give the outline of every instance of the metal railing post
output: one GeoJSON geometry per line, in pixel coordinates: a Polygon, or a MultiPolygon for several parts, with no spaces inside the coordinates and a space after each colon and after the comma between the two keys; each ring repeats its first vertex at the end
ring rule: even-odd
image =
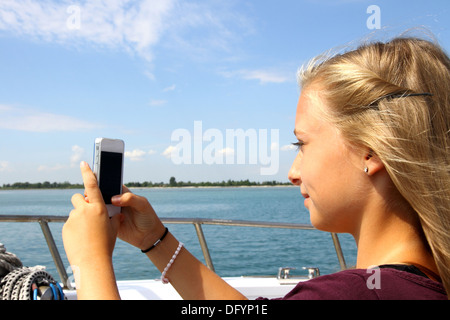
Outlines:
{"type": "Polygon", "coordinates": [[[200,223],[194,223],[198,238],[203,254],[205,261],[207,266],[210,270],[215,271],[211,257],[209,251],[205,237],[200,223]]]}
{"type": "Polygon", "coordinates": [[[346,263],[345,260],[340,243],[338,236],[336,233],[331,233],[332,238],[335,249],[339,262],[341,270],[343,270],[347,269],[346,263]]]}
{"type": "Polygon", "coordinates": [[[70,282],[67,274],[62,260],[53,237],[47,221],[43,219],[41,219],[38,221],[40,225],[48,246],[50,252],[62,282],[65,289],[73,289],[70,284],[70,282]]]}

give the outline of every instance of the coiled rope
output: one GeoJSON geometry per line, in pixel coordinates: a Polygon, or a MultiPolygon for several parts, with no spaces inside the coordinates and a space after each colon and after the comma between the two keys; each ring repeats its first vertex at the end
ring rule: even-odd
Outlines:
{"type": "Polygon", "coordinates": [[[24,267],[22,263],[18,257],[12,253],[6,251],[4,245],[0,243],[0,300],[66,300],[62,289],[58,282],[56,282],[50,274],[45,271],[45,267],[40,266],[30,267],[24,267]]]}

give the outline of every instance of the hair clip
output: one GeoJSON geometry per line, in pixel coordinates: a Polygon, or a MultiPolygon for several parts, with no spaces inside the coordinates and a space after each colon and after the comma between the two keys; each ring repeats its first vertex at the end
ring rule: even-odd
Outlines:
{"type": "Polygon", "coordinates": [[[375,100],[375,101],[368,105],[368,107],[377,107],[378,102],[383,99],[392,98],[390,99],[401,98],[411,97],[420,96],[433,96],[433,94],[425,92],[426,93],[393,93],[385,95],[375,100]]]}

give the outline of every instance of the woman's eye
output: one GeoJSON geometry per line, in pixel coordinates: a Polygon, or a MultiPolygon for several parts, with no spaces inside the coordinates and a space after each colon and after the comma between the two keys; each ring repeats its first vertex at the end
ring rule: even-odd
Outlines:
{"type": "Polygon", "coordinates": [[[295,143],[293,143],[291,144],[297,148],[297,152],[302,150],[302,148],[304,144],[304,142],[303,141],[299,141],[295,143]]]}

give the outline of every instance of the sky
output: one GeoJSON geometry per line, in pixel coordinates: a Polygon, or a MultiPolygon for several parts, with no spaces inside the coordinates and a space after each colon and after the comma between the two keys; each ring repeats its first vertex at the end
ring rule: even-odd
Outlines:
{"type": "Polygon", "coordinates": [[[224,180],[285,181],[296,152],[290,145],[296,140],[293,134],[296,106],[300,91],[296,78],[296,71],[311,58],[332,48],[351,48],[366,40],[387,40],[408,30],[417,34],[432,34],[446,50],[450,51],[450,2],[446,0],[418,1],[344,0],[104,0],[0,0],[0,185],[17,182],[63,182],[80,183],[79,163],[83,160],[92,163],[94,141],[97,136],[124,140],[126,145],[124,182],[139,181],[168,182],[173,175],[179,181],[220,181],[224,180]]]}

